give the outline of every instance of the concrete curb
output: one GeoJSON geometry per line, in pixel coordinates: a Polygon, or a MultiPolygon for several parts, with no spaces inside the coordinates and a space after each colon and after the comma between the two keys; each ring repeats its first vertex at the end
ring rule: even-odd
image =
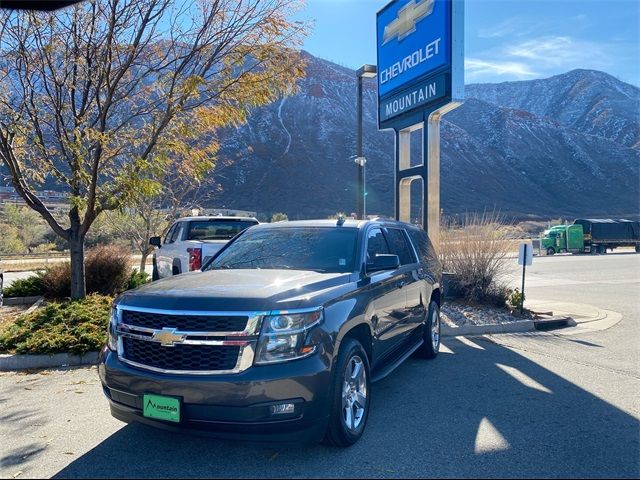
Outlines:
{"type": "Polygon", "coordinates": [[[441,335],[447,337],[455,336],[476,335],[510,333],[527,332],[535,330],[535,322],[532,320],[524,320],[507,323],[499,324],[472,325],[452,326],[441,324],[441,335]]]}
{"type": "Polygon", "coordinates": [[[28,297],[14,297],[4,298],[4,306],[13,306],[20,305],[33,304],[42,298],[44,298],[40,296],[32,296],[28,297]]]}
{"type": "Polygon", "coordinates": [[[81,356],[65,353],[61,353],[50,355],[40,355],[0,354],[0,371],[10,371],[43,368],[55,368],[71,366],[90,365],[98,364],[98,352],[89,352],[81,356]]]}

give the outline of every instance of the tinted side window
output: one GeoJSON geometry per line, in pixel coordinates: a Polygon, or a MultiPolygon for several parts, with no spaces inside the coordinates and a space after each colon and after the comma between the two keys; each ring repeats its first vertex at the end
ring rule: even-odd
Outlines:
{"type": "Polygon", "coordinates": [[[367,240],[367,263],[377,254],[389,254],[389,248],[384,236],[382,230],[378,228],[374,228],[369,232],[367,240]]]}
{"type": "Polygon", "coordinates": [[[388,228],[387,231],[387,237],[392,255],[393,254],[398,255],[401,265],[405,265],[413,263],[416,261],[411,251],[411,249],[401,229],[388,228]]]}
{"type": "Polygon", "coordinates": [[[439,275],[441,266],[432,246],[424,230],[417,228],[408,228],[407,232],[418,254],[421,263],[431,270],[434,274],[439,275]]]}
{"type": "Polygon", "coordinates": [[[168,231],[166,235],[163,243],[166,244],[171,243],[171,237],[173,234],[177,226],[177,224],[174,224],[168,231]]]}
{"type": "Polygon", "coordinates": [[[424,264],[428,264],[429,258],[429,251],[426,234],[425,232],[417,229],[408,229],[407,232],[416,251],[419,257],[420,262],[424,264]]]}
{"type": "Polygon", "coordinates": [[[178,240],[180,235],[182,231],[183,222],[179,222],[181,223],[177,223],[173,232],[170,239],[170,243],[173,243],[178,240]]]}

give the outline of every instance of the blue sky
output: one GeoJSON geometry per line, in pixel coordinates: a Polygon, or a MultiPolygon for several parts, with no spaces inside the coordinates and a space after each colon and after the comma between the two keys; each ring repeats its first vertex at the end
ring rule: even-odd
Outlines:
{"type": "MultiPolygon", "coordinates": [[[[465,83],[510,81],[547,77],[576,68],[585,68],[605,71],[626,82],[640,86],[640,0],[465,0],[465,83]]],[[[304,46],[306,50],[315,55],[355,69],[365,63],[376,64],[375,33],[375,13],[388,2],[384,0],[307,0],[307,8],[298,16],[315,21],[315,25],[304,46]]]]}

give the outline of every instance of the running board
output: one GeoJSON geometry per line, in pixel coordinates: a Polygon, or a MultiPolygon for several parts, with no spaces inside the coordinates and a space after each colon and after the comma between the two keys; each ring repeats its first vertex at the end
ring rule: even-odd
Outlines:
{"type": "Polygon", "coordinates": [[[419,348],[423,345],[425,339],[421,339],[403,354],[393,361],[374,374],[372,378],[371,382],[374,383],[383,379],[391,373],[419,348]]]}

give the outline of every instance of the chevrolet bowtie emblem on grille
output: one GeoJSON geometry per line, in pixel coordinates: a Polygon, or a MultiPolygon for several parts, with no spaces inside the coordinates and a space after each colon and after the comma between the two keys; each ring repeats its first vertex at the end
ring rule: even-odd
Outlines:
{"type": "Polygon", "coordinates": [[[155,330],[153,333],[152,340],[160,342],[162,346],[166,346],[171,347],[178,343],[182,343],[187,335],[181,334],[176,334],[176,328],[164,328],[161,330],[155,330]]]}
{"type": "Polygon", "coordinates": [[[411,0],[410,2],[398,11],[398,16],[385,27],[383,37],[383,46],[395,37],[401,40],[416,31],[416,23],[431,14],[433,11],[435,0],[423,0],[417,3],[415,0],[411,0]]]}

